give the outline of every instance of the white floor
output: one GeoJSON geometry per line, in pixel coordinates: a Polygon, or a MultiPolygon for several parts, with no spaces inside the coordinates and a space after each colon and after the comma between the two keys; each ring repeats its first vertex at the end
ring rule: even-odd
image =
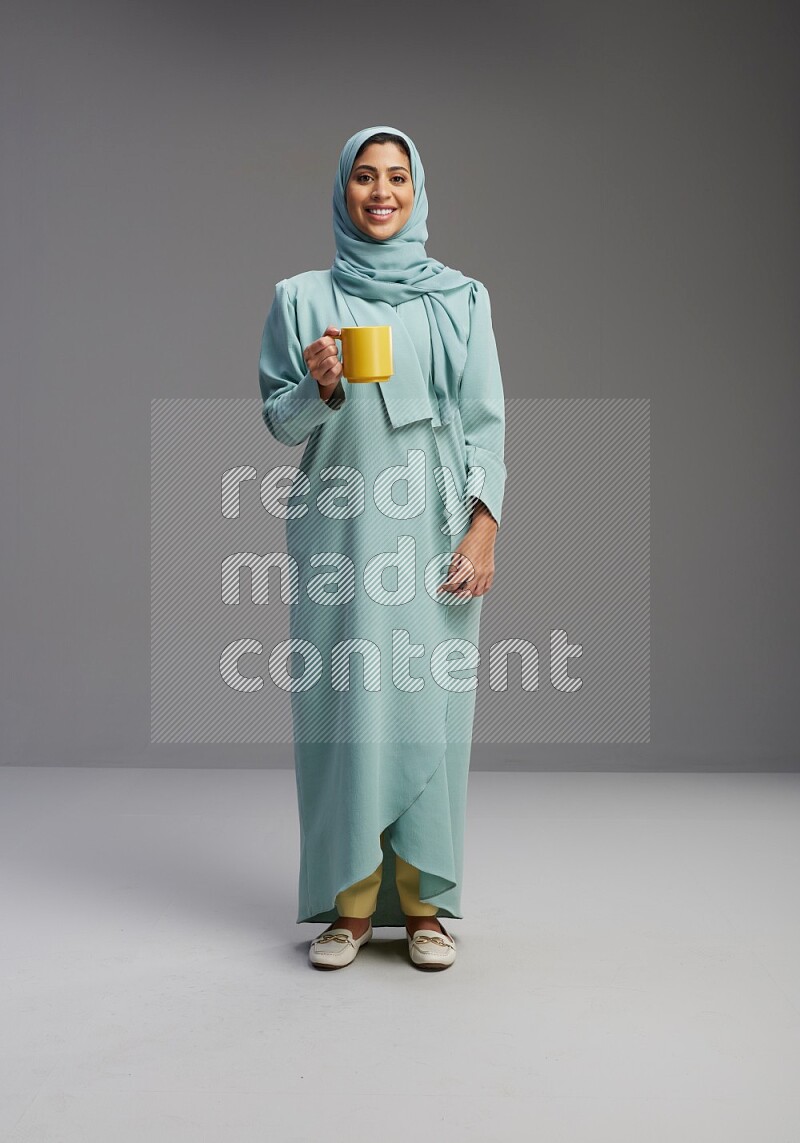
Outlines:
{"type": "Polygon", "coordinates": [[[459,957],[448,972],[425,974],[409,965],[402,929],[380,929],[352,965],[338,972],[318,973],[306,961],[307,942],[326,925],[295,924],[298,829],[292,771],[0,768],[0,975],[0,1139],[5,1143],[245,1143],[370,1139],[383,1143],[487,1140],[583,1143],[793,1143],[800,1138],[800,777],[793,775],[472,773],[462,920],[450,921],[459,957]]]}

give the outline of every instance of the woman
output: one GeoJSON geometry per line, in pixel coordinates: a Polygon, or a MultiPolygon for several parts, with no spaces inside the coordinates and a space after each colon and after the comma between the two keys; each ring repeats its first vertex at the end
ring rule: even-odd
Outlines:
{"type": "Polygon", "coordinates": [[[332,922],[310,945],[309,958],[314,967],[338,968],[350,963],[377,926],[405,925],[411,963],[421,968],[447,968],[455,959],[455,942],[439,918],[461,918],[464,820],[475,695],[481,599],[493,584],[495,540],[505,487],[503,390],[486,286],[425,254],[427,202],[423,164],[411,138],[393,127],[379,126],[356,132],[342,148],[332,197],[336,255],[331,270],[305,272],[278,282],[261,344],[260,381],[264,421],[275,439],[291,446],[306,442],[287,504],[287,550],[299,578],[290,611],[291,644],[301,657],[291,691],[301,847],[298,922],[332,922]],[[343,326],[392,325],[393,375],[387,382],[351,384],[343,374],[336,338],[343,326]]]}

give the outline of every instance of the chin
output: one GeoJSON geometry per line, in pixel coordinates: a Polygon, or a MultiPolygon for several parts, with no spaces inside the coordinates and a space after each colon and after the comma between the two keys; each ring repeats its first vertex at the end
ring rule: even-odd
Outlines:
{"type": "Polygon", "coordinates": [[[373,238],[386,240],[398,232],[401,227],[398,227],[390,231],[386,231],[370,230],[362,228],[362,232],[373,238]]]}

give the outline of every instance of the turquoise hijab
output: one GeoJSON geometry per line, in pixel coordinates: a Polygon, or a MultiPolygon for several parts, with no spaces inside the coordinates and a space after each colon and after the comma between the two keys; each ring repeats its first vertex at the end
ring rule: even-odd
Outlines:
{"type": "Polygon", "coordinates": [[[476,281],[426,255],[428,205],[423,164],[413,140],[399,129],[383,125],[364,129],[351,136],[341,151],[333,191],[333,226],[336,245],[336,253],[331,272],[333,280],[344,294],[351,312],[363,318],[357,324],[370,324],[369,312],[353,303],[353,297],[394,306],[417,297],[422,297],[426,308],[431,335],[431,373],[442,425],[448,424],[453,417],[449,393],[455,393],[466,362],[469,328],[464,316],[470,311],[463,292],[476,289],[476,281]],[[380,132],[392,133],[406,140],[410,154],[414,201],[410,218],[399,231],[385,239],[374,238],[361,231],[351,219],[347,209],[345,190],[358,149],[369,137],[380,132]]]}

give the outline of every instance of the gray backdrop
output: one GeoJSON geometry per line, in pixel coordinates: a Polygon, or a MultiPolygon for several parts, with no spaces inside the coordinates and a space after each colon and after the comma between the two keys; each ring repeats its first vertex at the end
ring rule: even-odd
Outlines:
{"type": "MultiPolygon", "coordinates": [[[[532,720],[530,745],[475,745],[475,767],[794,770],[797,622],[798,184],[798,18],[791,3],[439,3],[384,5],[377,23],[363,4],[221,5],[106,3],[4,5],[2,36],[3,247],[2,581],[2,762],[25,765],[288,765],[287,744],[167,744],[150,742],[150,401],[157,397],[257,397],[257,357],[263,322],[277,279],[332,263],[331,184],[340,148],[352,131],[377,123],[397,124],[415,139],[425,163],[430,203],[428,253],[488,284],[508,397],[639,397],[651,400],[651,741],[600,745],[538,742],[532,720]]],[[[509,490],[523,466],[509,458],[509,490]]],[[[501,607],[497,586],[484,607],[501,607]]]]}

